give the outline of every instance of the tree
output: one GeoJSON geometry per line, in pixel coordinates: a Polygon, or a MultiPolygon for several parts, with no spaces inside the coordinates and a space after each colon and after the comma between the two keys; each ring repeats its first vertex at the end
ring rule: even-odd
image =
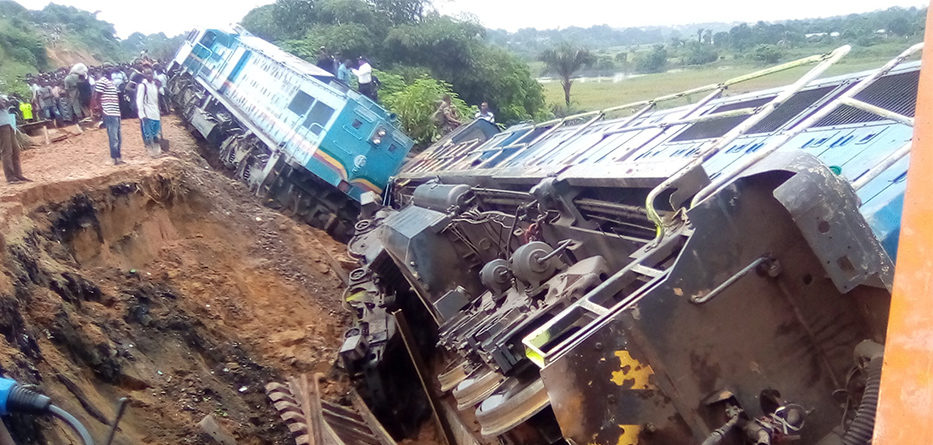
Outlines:
{"type": "Polygon", "coordinates": [[[545,50],[540,56],[540,60],[544,62],[550,70],[556,73],[560,78],[564,93],[566,105],[569,108],[571,104],[571,97],[570,93],[573,82],[572,76],[578,71],[586,66],[593,64],[596,59],[594,55],[586,49],[578,47],[568,42],[563,42],[555,48],[545,50]]]}
{"type": "Polygon", "coordinates": [[[374,6],[376,11],[388,18],[394,25],[416,23],[422,21],[431,3],[429,0],[369,0],[374,6]]]}
{"type": "Polygon", "coordinates": [[[755,60],[769,64],[777,63],[783,56],[783,54],[777,46],[764,44],[766,45],[760,45],[756,47],[752,56],[755,60]]]}
{"type": "Polygon", "coordinates": [[[663,45],[658,44],[653,47],[651,51],[638,54],[635,59],[635,66],[637,71],[643,73],[655,73],[662,72],[666,68],[668,55],[667,51],[663,45]]]}
{"type": "Polygon", "coordinates": [[[709,45],[705,45],[694,42],[688,45],[683,61],[687,65],[701,65],[718,61],[719,55],[713,47],[709,45]]]}
{"type": "Polygon", "coordinates": [[[255,8],[248,12],[241,21],[241,25],[250,32],[264,39],[271,41],[276,41],[285,37],[285,34],[277,24],[274,13],[276,4],[270,4],[255,8]]]}

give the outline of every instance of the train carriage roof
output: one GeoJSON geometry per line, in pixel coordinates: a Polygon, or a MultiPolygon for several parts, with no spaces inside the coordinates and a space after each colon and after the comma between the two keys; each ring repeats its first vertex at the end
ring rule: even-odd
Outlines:
{"type": "Polygon", "coordinates": [[[240,27],[237,27],[235,31],[243,44],[261,52],[267,56],[288,66],[301,74],[312,76],[319,78],[331,78],[335,77],[333,74],[305,60],[291,54],[260,38],[249,33],[240,27]]]}

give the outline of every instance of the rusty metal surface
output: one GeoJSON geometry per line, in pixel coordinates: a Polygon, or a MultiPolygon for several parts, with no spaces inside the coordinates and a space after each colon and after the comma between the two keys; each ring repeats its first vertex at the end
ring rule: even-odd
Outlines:
{"type": "Polygon", "coordinates": [[[354,399],[354,406],[349,407],[321,400],[319,390],[313,380],[309,381],[305,375],[300,378],[290,378],[287,384],[272,382],[266,385],[265,389],[268,397],[293,435],[296,445],[395,445],[394,441],[363,403],[354,399]]]}
{"type": "Polygon", "coordinates": [[[779,390],[782,396],[812,410],[803,433],[804,443],[814,443],[838,424],[843,412],[829,395],[839,387],[850,365],[853,347],[863,338],[878,338],[884,335],[861,316],[855,295],[886,299],[885,290],[861,286],[848,295],[841,293],[827,276],[826,264],[812,252],[788,210],[774,198],[774,190],[787,181],[786,175],[764,174],[744,179],[688,213],[693,233],[662,283],[621,310],[593,323],[581,332],[569,350],[552,361],[541,371],[564,435],[580,443],[615,444],[637,425],[640,444],[682,443],[701,440],[725,419],[716,418],[722,409],[706,409],[698,403],[717,391],[728,389],[742,408],[757,415],[760,391],[771,388],[779,390]],[[696,305],[688,299],[714,290],[735,271],[765,255],[779,260],[783,268],[775,278],[765,273],[746,274],[707,303],[696,305]],[[762,221],[768,221],[767,230],[762,230],[762,221]],[[632,425],[625,432],[619,425],[632,425]]]}

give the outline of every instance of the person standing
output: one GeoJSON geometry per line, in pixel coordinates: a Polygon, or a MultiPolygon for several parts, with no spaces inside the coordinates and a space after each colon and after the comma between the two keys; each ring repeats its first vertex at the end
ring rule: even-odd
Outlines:
{"type": "Polygon", "coordinates": [[[358,69],[352,69],[353,74],[357,76],[359,87],[359,92],[374,101],[377,101],[376,90],[373,81],[372,67],[366,58],[360,57],[358,64],[358,69]]]}
{"type": "Polygon", "coordinates": [[[321,46],[318,53],[317,62],[317,66],[322,69],[334,75],[334,58],[327,51],[325,46],[321,46]]]}
{"type": "Polygon", "coordinates": [[[337,80],[343,83],[348,86],[350,85],[350,78],[351,72],[349,66],[351,62],[348,58],[347,60],[342,61],[337,70],[337,80]]]}
{"type": "Polygon", "coordinates": [[[136,103],[138,114],[141,124],[142,137],[145,146],[149,154],[154,157],[161,153],[161,149],[159,143],[159,135],[161,131],[160,124],[160,118],[158,98],[158,87],[154,80],[154,74],[152,68],[146,67],[143,71],[143,78],[136,88],[136,103]]]}
{"type": "Polygon", "coordinates": [[[12,184],[30,181],[22,175],[21,166],[19,145],[16,139],[14,127],[15,120],[15,116],[9,112],[9,105],[6,101],[0,100],[0,160],[7,183],[12,184]]]}
{"type": "Polygon", "coordinates": [[[103,123],[107,131],[109,141],[110,155],[115,165],[119,165],[124,163],[121,156],[121,116],[117,89],[106,74],[96,81],[94,92],[96,99],[94,102],[99,104],[102,117],[103,123]]]}
{"type": "Polygon", "coordinates": [[[120,68],[121,67],[117,66],[112,71],[110,78],[113,84],[116,89],[120,90],[123,85],[126,81],[126,76],[120,68]]]}
{"type": "Polygon", "coordinates": [[[58,111],[57,102],[49,81],[41,81],[38,92],[39,112],[42,118],[53,121],[53,123],[57,128],[60,115],[58,111]]]}
{"type": "Polygon", "coordinates": [[[495,123],[495,117],[493,112],[489,108],[488,102],[483,101],[481,104],[479,111],[475,114],[475,119],[482,119],[487,121],[493,124],[495,123]]]}
{"type": "Polygon", "coordinates": [[[435,112],[434,117],[435,121],[439,124],[442,135],[445,135],[462,125],[458,111],[452,104],[452,98],[449,94],[445,94],[438,108],[435,112]]]}
{"type": "Polygon", "coordinates": [[[168,98],[166,94],[168,83],[168,78],[163,69],[158,65],[154,65],[154,74],[156,83],[159,88],[159,95],[160,115],[167,115],[171,112],[168,98]]]}
{"type": "Polygon", "coordinates": [[[64,79],[64,83],[65,95],[69,110],[69,114],[72,118],[74,122],[76,122],[83,118],[82,109],[80,104],[78,88],[79,76],[76,72],[70,72],[64,79]]]}
{"type": "Polygon", "coordinates": [[[82,117],[86,117],[90,116],[91,104],[93,89],[89,77],[89,73],[84,75],[79,75],[79,79],[77,85],[79,101],[82,112],[82,117]]]}

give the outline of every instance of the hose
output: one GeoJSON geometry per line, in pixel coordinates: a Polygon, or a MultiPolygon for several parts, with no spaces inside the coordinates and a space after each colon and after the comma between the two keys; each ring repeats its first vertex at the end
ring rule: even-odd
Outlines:
{"type": "Polygon", "coordinates": [[[879,396],[883,359],[880,357],[875,357],[870,360],[866,367],[866,386],[854,419],[849,425],[842,439],[844,445],[867,445],[870,441],[872,437],[879,396]]]}
{"type": "Polygon", "coordinates": [[[94,441],[87,430],[76,418],[66,411],[53,404],[48,407],[48,411],[51,415],[60,419],[71,427],[80,437],[84,445],[93,445],[94,441]]]}

